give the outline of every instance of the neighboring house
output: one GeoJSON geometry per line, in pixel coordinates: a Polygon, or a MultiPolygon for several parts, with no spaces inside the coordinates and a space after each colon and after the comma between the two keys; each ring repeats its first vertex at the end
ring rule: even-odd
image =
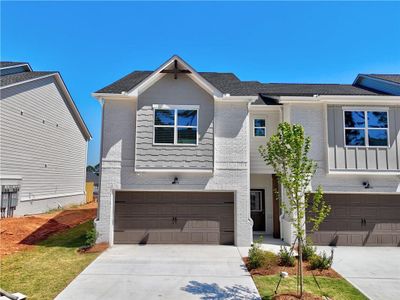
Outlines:
{"type": "Polygon", "coordinates": [[[86,191],[87,193],[86,198],[88,202],[92,202],[93,200],[98,199],[99,187],[99,175],[98,173],[86,171],[86,191]],[[89,188],[91,192],[89,196],[88,192],[88,188],[89,188]]]}
{"type": "Polygon", "coordinates": [[[398,245],[400,241],[400,98],[353,85],[331,84],[265,84],[255,81],[242,81],[231,73],[197,72],[178,56],[174,56],[154,71],[136,71],[92,94],[102,103],[102,131],[100,201],[96,227],[99,233],[98,240],[112,243],[182,243],[251,245],[254,231],[270,234],[289,243],[293,241],[293,231],[289,216],[283,214],[274,190],[280,190],[274,171],[261,160],[258,148],[266,143],[281,121],[303,124],[307,134],[312,137],[312,158],[318,162],[318,170],[312,182],[312,190],[321,184],[326,194],[325,198],[332,205],[332,213],[313,237],[317,244],[360,245],[398,245]]]}
{"type": "Polygon", "coordinates": [[[0,69],[0,142],[0,181],[2,198],[1,205],[3,216],[21,215],[44,212],[65,205],[82,203],[85,199],[85,186],[87,147],[91,136],[70,95],[59,73],[55,72],[41,72],[33,71],[28,63],[6,62],[0,62],[0,69]]]}
{"type": "Polygon", "coordinates": [[[377,91],[391,95],[400,95],[400,74],[359,74],[355,80],[353,85],[372,90],[377,91]]]}

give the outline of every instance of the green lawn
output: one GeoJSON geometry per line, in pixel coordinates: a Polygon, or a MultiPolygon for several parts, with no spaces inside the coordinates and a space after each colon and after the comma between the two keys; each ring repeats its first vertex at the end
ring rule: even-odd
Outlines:
{"type": "Polygon", "coordinates": [[[28,296],[28,299],[53,299],[59,293],[91,262],[100,254],[98,253],[78,254],[77,250],[80,246],[84,245],[86,232],[92,228],[94,222],[90,221],[58,234],[54,235],[37,245],[34,249],[17,253],[7,256],[1,261],[0,286],[7,291],[12,292],[20,292],[28,296]]]}
{"type": "MultiPolygon", "coordinates": [[[[312,276],[305,276],[304,281],[306,291],[316,295],[327,296],[332,299],[339,300],[366,300],[368,299],[349,283],[344,279],[339,278],[317,277],[316,278],[320,286],[323,293],[322,294],[312,276]]],[[[270,275],[268,276],[254,276],[253,278],[260,294],[263,300],[272,299],[277,284],[279,280],[279,275],[270,275]]],[[[291,291],[291,292],[296,291],[296,276],[292,276],[282,280],[278,292],[281,293],[291,291]]]]}

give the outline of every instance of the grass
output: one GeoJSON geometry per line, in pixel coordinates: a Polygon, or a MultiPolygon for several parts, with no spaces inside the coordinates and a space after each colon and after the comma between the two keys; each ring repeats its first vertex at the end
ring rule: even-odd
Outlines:
{"type": "Polygon", "coordinates": [[[40,243],[34,249],[13,254],[2,259],[0,273],[0,286],[7,291],[12,292],[20,292],[27,295],[28,299],[53,299],[87,266],[100,254],[94,253],[81,254],[77,253],[77,249],[85,244],[85,233],[93,227],[93,222],[89,221],[64,232],[52,236],[40,243]]]}
{"type": "MultiPolygon", "coordinates": [[[[337,300],[369,300],[364,295],[343,278],[316,277],[317,280],[321,288],[322,292],[319,289],[312,276],[305,276],[304,279],[305,291],[316,295],[325,296],[337,300]]],[[[272,299],[277,284],[279,280],[279,275],[270,275],[268,276],[254,276],[253,278],[260,294],[263,300],[272,299]]],[[[282,280],[278,292],[279,293],[291,292],[296,291],[296,276],[292,276],[282,280]]]]}

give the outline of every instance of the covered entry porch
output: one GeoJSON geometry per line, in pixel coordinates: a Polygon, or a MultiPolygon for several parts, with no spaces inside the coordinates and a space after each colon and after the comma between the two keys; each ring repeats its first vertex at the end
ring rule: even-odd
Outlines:
{"type": "Polygon", "coordinates": [[[279,187],[277,179],[274,174],[251,174],[250,179],[250,184],[251,188],[250,193],[250,212],[253,223],[253,237],[254,239],[262,235],[269,239],[281,239],[281,233],[280,218],[281,212],[278,194],[279,192],[279,187]]]}

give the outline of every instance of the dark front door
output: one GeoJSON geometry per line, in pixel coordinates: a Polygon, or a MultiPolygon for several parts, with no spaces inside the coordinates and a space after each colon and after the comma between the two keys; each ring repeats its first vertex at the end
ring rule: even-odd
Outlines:
{"type": "Polygon", "coordinates": [[[255,189],[250,191],[250,199],[251,213],[251,217],[254,223],[253,227],[253,231],[265,231],[265,215],[264,190],[255,190],[255,189]]]}

